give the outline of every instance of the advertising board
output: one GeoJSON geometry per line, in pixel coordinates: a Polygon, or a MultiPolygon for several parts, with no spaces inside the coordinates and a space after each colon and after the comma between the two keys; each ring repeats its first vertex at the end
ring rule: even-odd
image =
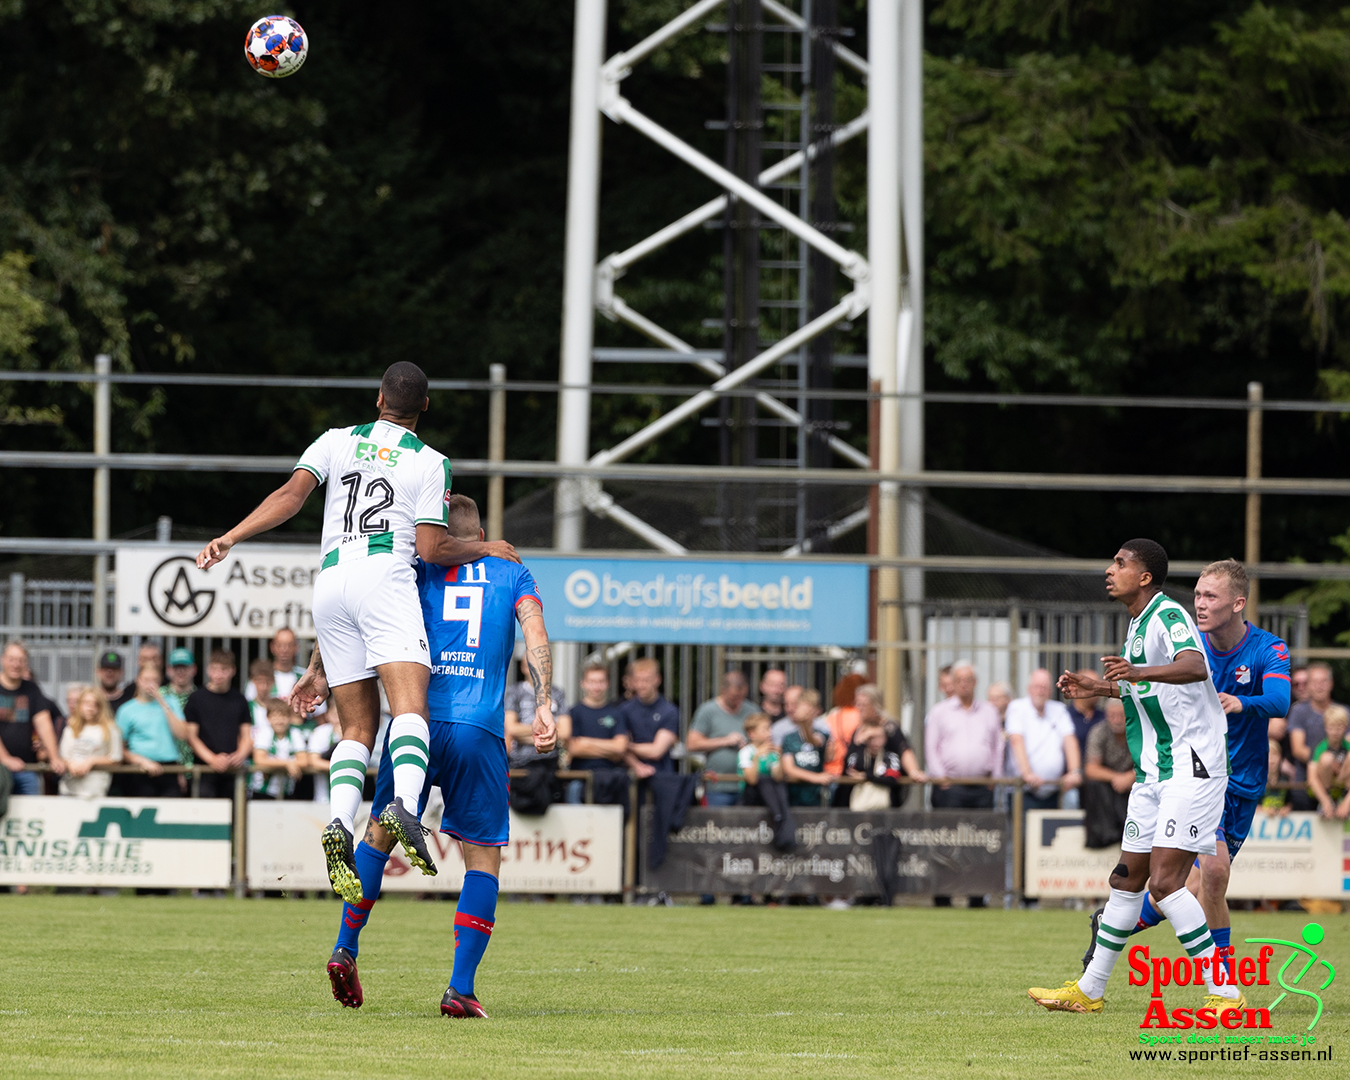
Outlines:
{"type": "Polygon", "coordinates": [[[677,644],[776,645],[861,647],[867,641],[867,567],[800,560],[769,559],[746,561],[562,558],[544,557],[527,560],[543,598],[551,637],[555,640],[592,641],[628,639],[677,644]]]}
{"type": "MultiPolygon", "coordinates": [[[[510,842],[504,849],[499,888],[507,893],[616,893],[622,891],[622,810],[617,806],[553,805],[540,817],[511,816],[510,842]]],[[[254,801],[247,806],[248,840],[246,852],[246,876],[249,888],[275,890],[329,889],[329,883],[318,835],[331,818],[328,803],[289,801],[254,801]]],[[[434,796],[422,819],[433,831],[427,839],[439,871],[433,878],[413,869],[397,848],[386,866],[382,890],[457,893],[463,887],[464,867],[458,843],[437,831],[441,806],[434,796]]],[[[371,807],[367,802],[357,814],[355,836],[362,836],[371,807]]]]}
{"type": "MultiPolygon", "coordinates": [[[[1277,817],[1257,811],[1248,837],[1232,867],[1227,896],[1232,899],[1342,898],[1350,893],[1350,833],[1343,822],[1323,820],[1313,813],[1293,813],[1277,817]]],[[[1120,847],[1087,850],[1081,810],[1059,811],[1028,811],[1026,829],[1024,889],[1026,896],[1043,898],[1104,897],[1110,892],[1108,878],[1120,858],[1120,847]]]]}
{"type": "Polygon", "coordinates": [[[206,571],[197,570],[195,558],[200,546],[166,544],[118,548],[116,554],[116,631],[120,634],[269,638],[285,626],[302,636],[313,636],[313,581],[319,570],[319,548],[313,545],[238,545],[231,550],[223,562],[206,571]]]}
{"type": "Polygon", "coordinates": [[[231,801],[210,799],[89,799],[14,795],[0,824],[0,884],[12,884],[98,887],[226,888],[231,882],[231,801]]]}
{"type": "MultiPolygon", "coordinates": [[[[772,825],[761,808],[691,808],[681,829],[669,833],[666,857],[658,869],[640,865],[640,882],[648,891],[784,895],[877,896],[883,891],[877,879],[877,858],[889,863],[888,891],[892,894],[984,894],[1004,891],[1008,820],[994,811],[872,812],[793,808],[797,846],[790,852],[774,850],[772,825]]],[[[643,827],[650,838],[652,808],[644,808],[643,827]]]]}

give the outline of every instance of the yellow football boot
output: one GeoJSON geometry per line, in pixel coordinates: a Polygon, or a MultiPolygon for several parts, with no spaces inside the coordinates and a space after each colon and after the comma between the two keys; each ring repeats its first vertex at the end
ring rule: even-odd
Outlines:
{"type": "Polygon", "coordinates": [[[1248,1006],[1248,1002],[1241,990],[1237,999],[1227,998],[1217,994],[1209,994],[1205,996],[1202,1007],[1214,1009],[1216,1016],[1221,1016],[1225,1010],[1232,1009],[1245,1010],[1248,1006]]]}
{"type": "Polygon", "coordinates": [[[1066,980],[1062,988],[1056,989],[1034,987],[1028,990],[1029,996],[1040,1005],[1052,1011],[1067,1011],[1079,1013],[1095,1013],[1103,1011],[1104,997],[1095,999],[1087,997],[1079,988],[1076,980],[1066,980]]]}

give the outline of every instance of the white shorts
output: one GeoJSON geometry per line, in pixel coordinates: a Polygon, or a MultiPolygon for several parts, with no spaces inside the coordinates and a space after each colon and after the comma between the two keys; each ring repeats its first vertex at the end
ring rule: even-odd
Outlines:
{"type": "Polygon", "coordinates": [[[414,569],[394,555],[382,553],[347,562],[340,562],[321,571],[315,581],[313,599],[315,628],[328,684],[332,687],[376,677],[375,667],[389,662],[411,662],[431,666],[414,569]]]}
{"type": "Polygon", "coordinates": [[[1173,848],[1204,854],[1215,854],[1215,835],[1223,814],[1228,777],[1198,778],[1182,776],[1155,783],[1136,783],[1129,796],[1127,820],[1121,850],[1136,853],[1147,853],[1155,847],[1173,848]]]}

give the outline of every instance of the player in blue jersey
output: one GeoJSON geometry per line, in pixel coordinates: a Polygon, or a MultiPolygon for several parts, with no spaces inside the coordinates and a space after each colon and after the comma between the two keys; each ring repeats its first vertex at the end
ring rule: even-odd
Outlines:
{"type": "MultiPolygon", "coordinates": [[[[419,820],[431,787],[439,786],[445,804],[440,831],[461,843],[466,871],[454,921],[455,946],[453,972],[441,1003],[441,1013],[453,1017],[487,1017],[474,992],[474,977],[494,927],[502,848],[508,843],[508,766],[505,740],[504,695],[518,621],[524,634],[529,678],[536,691],[533,744],[540,753],[552,751],[556,738],[551,702],[552,664],[539,593],[526,567],[492,556],[457,567],[418,563],[417,584],[432,662],[429,692],[430,740],[427,778],[418,810],[419,820]]],[[[358,1008],[364,1001],[356,966],[359,935],[380,892],[384,869],[396,838],[378,822],[380,811],[393,797],[392,758],[400,747],[387,736],[378,772],[371,816],[354,856],[364,894],[360,904],[345,903],[338,938],[328,969],[335,999],[345,1006],[358,1008]]],[[[448,496],[448,527],[453,537],[482,538],[477,504],[463,495],[448,496]]]]}
{"type": "MultiPolygon", "coordinates": [[[[1246,839],[1268,780],[1268,721],[1273,717],[1283,717],[1289,711],[1291,690],[1289,653],[1285,641],[1245,621],[1245,609],[1250,592],[1249,576],[1241,563],[1231,559],[1212,563],[1204,568],[1194,590],[1196,620],[1216,692],[1227,716],[1227,742],[1229,773],[1223,814],[1214,855],[1199,855],[1186,885],[1200,899],[1216,947],[1231,972],[1231,921],[1225,897],[1232,863],[1246,839]]],[[[1157,924],[1163,919],[1147,894],[1135,932],[1157,924]]]]}

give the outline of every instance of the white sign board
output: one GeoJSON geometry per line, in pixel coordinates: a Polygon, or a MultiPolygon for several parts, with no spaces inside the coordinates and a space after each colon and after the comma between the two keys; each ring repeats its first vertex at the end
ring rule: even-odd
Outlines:
{"type": "Polygon", "coordinates": [[[319,570],[319,549],[310,545],[238,545],[229,552],[224,561],[206,571],[197,570],[195,559],[200,547],[170,544],[119,548],[116,552],[116,631],[120,634],[269,638],[285,626],[302,636],[313,636],[313,582],[319,570]]]}
{"type": "MultiPolygon", "coordinates": [[[[622,892],[623,811],[617,806],[552,805],[542,817],[510,817],[510,842],[504,849],[499,888],[504,892],[601,894],[622,892]]],[[[247,806],[246,875],[250,889],[297,890],[330,888],[319,836],[332,817],[327,802],[255,801],[247,806]]],[[[422,821],[434,831],[427,838],[439,872],[432,878],[411,867],[397,847],[386,866],[382,891],[458,893],[462,888],[465,870],[458,842],[439,832],[440,804],[435,790],[422,821]]],[[[356,838],[361,838],[371,807],[363,803],[356,820],[356,838]]]]}
{"type": "MultiPolygon", "coordinates": [[[[1258,809],[1247,839],[1232,867],[1227,897],[1238,899],[1341,898],[1343,894],[1342,855],[1344,830],[1341,822],[1324,821],[1310,812],[1271,817],[1258,809]]],[[[1026,821],[1024,891],[1027,896],[1044,898],[1105,897],[1110,892],[1108,878],[1120,859],[1120,847],[1087,850],[1081,810],[1027,812],[1026,821]]]]}
{"type": "Polygon", "coordinates": [[[67,797],[12,796],[7,814],[0,822],[0,884],[112,887],[225,888],[231,884],[231,801],[211,799],[86,799],[67,797]]]}

